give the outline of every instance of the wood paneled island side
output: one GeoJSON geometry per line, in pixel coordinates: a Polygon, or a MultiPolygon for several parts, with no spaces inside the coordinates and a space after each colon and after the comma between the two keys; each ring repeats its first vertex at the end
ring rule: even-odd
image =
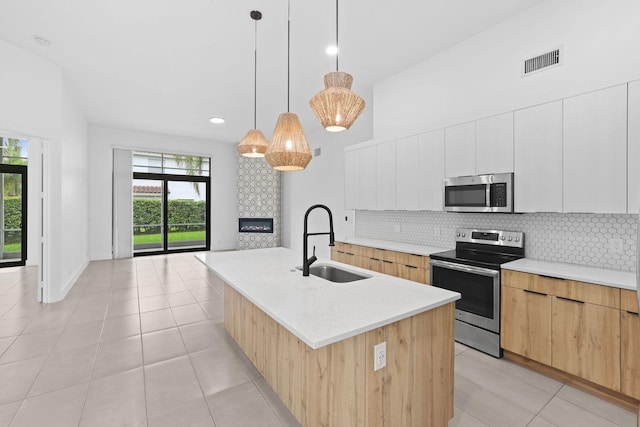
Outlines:
{"type": "MultiPolygon", "coordinates": [[[[238,344],[302,426],[445,426],[453,415],[454,347],[453,335],[454,303],[459,294],[380,274],[357,282],[337,284],[315,277],[304,277],[294,269],[298,255],[288,249],[276,248],[227,253],[209,253],[197,256],[225,281],[225,329],[238,344]],[[387,366],[374,372],[374,345],[387,342],[387,366]]],[[[355,271],[370,272],[341,264],[325,261],[355,271]]]]}

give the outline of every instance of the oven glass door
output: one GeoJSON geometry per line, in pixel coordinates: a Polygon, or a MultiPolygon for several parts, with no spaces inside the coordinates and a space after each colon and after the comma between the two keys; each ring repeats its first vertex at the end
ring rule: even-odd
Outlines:
{"type": "Polygon", "coordinates": [[[482,207],[489,206],[488,202],[490,194],[489,189],[489,185],[485,184],[473,184],[469,185],[454,185],[445,187],[445,206],[450,207],[482,207]]]}
{"type": "Polygon", "coordinates": [[[431,259],[431,285],[461,293],[461,299],[456,302],[456,318],[484,329],[499,333],[500,281],[500,271],[496,270],[431,259]]]}

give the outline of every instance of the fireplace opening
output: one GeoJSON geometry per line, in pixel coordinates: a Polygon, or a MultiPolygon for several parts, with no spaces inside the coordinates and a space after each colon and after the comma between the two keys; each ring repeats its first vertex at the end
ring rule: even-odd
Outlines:
{"type": "Polygon", "coordinates": [[[239,233],[273,233],[273,218],[239,218],[239,233]]]}

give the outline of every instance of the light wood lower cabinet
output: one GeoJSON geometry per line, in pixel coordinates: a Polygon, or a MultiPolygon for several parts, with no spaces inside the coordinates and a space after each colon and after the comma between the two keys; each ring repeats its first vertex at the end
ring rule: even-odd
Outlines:
{"type": "Polygon", "coordinates": [[[558,297],[554,297],[552,305],[552,366],[555,368],[616,391],[620,391],[620,311],[616,309],[558,297]]]}
{"type": "Polygon", "coordinates": [[[640,329],[640,320],[634,312],[638,311],[635,293],[611,287],[508,270],[502,271],[501,346],[507,351],[584,380],[589,384],[597,385],[640,400],[640,329]]]}
{"type": "Polygon", "coordinates": [[[317,349],[311,348],[226,283],[224,293],[225,329],[250,360],[301,425],[312,427],[397,427],[446,426],[453,415],[454,359],[454,302],[317,349]],[[374,371],[374,346],[381,342],[387,342],[387,363],[385,368],[374,371]]]}
{"type": "Polygon", "coordinates": [[[376,248],[372,247],[349,244],[341,242],[336,242],[336,246],[331,251],[332,260],[356,266],[377,272],[425,284],[430,284],[430,270],[429,257],[427,256],[376,248]]]}
{"type": "Polygon", "coordinates": [[[640,321],[637,297],[635,292],[627,290],[622,290],[621,297],[621,361],[621,392],[640,400],[640,321]]]}
{"type": "Polygon", "coordinates": [[[501,346],[505,349],[547,365],[551,365],[551,329],[552,297],[546,294],[504,286],[502,290],[502,301],[501,322],[503,326],[501,334],[501,346]]]}

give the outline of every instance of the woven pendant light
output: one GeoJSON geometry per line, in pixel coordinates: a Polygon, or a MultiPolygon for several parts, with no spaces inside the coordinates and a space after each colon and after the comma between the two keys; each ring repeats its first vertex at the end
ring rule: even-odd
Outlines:
{"type": "Polygon", "coordinates": [[[312,157],[311,150],[307,142],[301,125],[297,115],[289,111],[290,98],[290,0],[288,3],[288,51],[287,74],[287,112],[280,115],[277,122],[265,155],[265,159],[274,170],[283,171],[297,171],[305,169],[312,157]]]}
{"type": "Polygon", "coordinates": [[[268,146],[268,141],[262,132],[257,129],[257,21],[263,17],[260,11],[250,11],[250,17],[255,21],[254,34],[254,129],[249,130],[245,136],[240,142],[237,147],[237,150],[240,155],[247,157],[264,157],[268,146]]]}
{"type": "MultiPolygon", "coordinates": [[[[363,110],[365,106],[365,101],[358,95],[351,91],[353,77],[348,73],[338,71],[338,53],[336,53],[336,71],[328,73],[324,77],[325,89],[315,95],[310,101],[310,106],[318,119],[326,130],[332,132],[339,132],[349,129],[363,110]]],[[[336,0],[336,47],[338,47],[338,0],[336,0]]]]}

